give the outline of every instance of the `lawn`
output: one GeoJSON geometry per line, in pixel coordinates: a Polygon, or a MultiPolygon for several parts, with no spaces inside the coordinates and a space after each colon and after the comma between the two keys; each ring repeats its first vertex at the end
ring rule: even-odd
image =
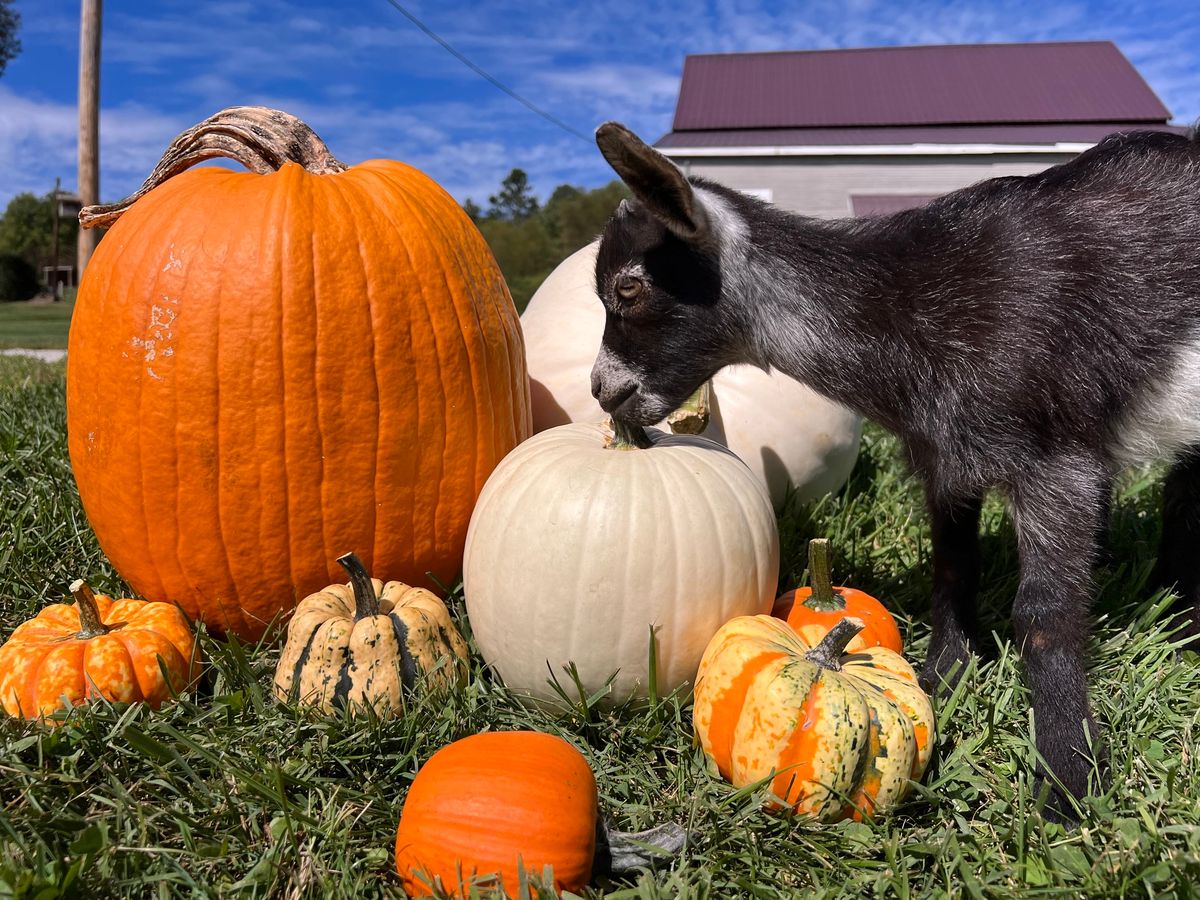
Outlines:
{"type": "Polygon", "coordinates": [[[74,303],[73,290],[67,300],[54,303],[38,302],[0,302],[0,349],[13,348],[66,348],[70,321],[74,303]]]}
{"type": "MultiPolygon", "coordinates": [[[[1099,574],[1092,670],[1094,702],[1109,739],[1113,786],[1087,801],[1080,829],[1043,824],[1030,795],[1034,757],[1027,698],[1004,615],[1015,587],[1016,557],[1010,524],[996,503],[985,511],[985,618],[998,632],[993,651],[938,708],[939,748],[927,782],[897,814],[874,824],[819,825],[762,811],[758,798],[711,779],[692,743],[689,708],[676,698],[650,709],[604,712],[579,706],[550,713],[525,710],[475,659],[469,687],[448,701],[419,703],[403,718],[380,722],[321,717],[274,701],[269,686],[277,649],[203,639],[210,672],[198,692],[155,714],[137,707],[89,706],[56,730],[10,720],[0,723],[0,896],[401,896],[390,853],[407,786],[422,762],[447,741],[485,729],[533,728],[566,736],[586,754],[598,777],[603,812],[620,828],[634,831],[668,819],[688,826],[695,838],[679,862],[636,878],[596,884],[611,897],[828,897],[1195,896],[1200,878],[1200,664],[1194,654],[1174,655],[1160,615],[1162,603],[1144,585],[1157,538],[1158,486],[1149,472],[1125,479],[1115,505],[1111,560],[1099,574]]],[[[62,366],[0,357],[0,635],[45,604],[63,599],[70,581],[85,574],[99,591],[121,591],[124,585],[104,559],[82,513],[67,461],[62,366]]],[[[929,541],[916,486],[904,476],[894,441],[869,429],[856,473],[845,490],[815,506],[791,509],[781,520],[783,588],[803,577],[805,540],[819,534],[834,539],[836,580],[857,584],[904,612],[902,626],[914,660],[922,660],[928,640],[929,541]]],[[[450,599],[461,628],[470,635],[458,591],[450,599]]]]}

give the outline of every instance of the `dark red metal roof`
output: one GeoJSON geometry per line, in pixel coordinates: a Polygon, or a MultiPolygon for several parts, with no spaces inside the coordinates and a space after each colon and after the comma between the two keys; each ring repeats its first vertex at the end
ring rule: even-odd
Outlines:
{"type": "Polygon", "coordinates": [[[870,48],[866,49],[695,55],[686,58],[673,126],[675,131],[739,129],[1064,123],[1162,124],[1170,118],[1170,113],[1113,42],[1101,41],[870,48]]]}
{"type": "Polygon", "coordinates": [[[670,132],[654,144],[660,149],[776,146],[780,147],[931,144],[988,144],[1041,145],[1059,143],[1095,143],[1115,131],[1141,129],[1187,134],[1189,128],[1156,123],[1082,123],[1017,125],[933,126],[882,126],[878,127],[743,129],[670,132]]]}

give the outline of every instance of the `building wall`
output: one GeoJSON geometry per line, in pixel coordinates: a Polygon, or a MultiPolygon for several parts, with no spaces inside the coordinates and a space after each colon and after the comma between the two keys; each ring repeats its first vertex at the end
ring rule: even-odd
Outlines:
{"type": "Polygon", "coordinates": [[[941,194],[991,177],[1030,174],[1070,159],[1074,153],[1041,154],[1005,154],[970,156],[959,155],[896,157],[766,157],[762,158],[672,157],[688,174],[703,176],[731,187],[761,196],[763,191],[770,191],[769,200],[785,209],[807,215],[828,218],[851,216],[850,194],[941,194]]]}

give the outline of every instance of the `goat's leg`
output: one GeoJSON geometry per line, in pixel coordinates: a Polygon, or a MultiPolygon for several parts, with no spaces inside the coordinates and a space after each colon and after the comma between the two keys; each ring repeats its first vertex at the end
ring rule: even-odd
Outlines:
{"type": "Polygon", "coordinates": [[[979,524],[982,502],[980,496],[951,501],[939,500],[931,491],[929,497],[933,559],[933,588],[932,599],[933,633],[921,680],[925,690],[932,692],[943,685],[952,686],[963,673],[977,635],[977,596],[980,578],[979,524]]]}
{"type": "MultiPolygon", "coordinates": [[[[1011,496],[1021,558],[1021,580],[1013,611],[1014,634],[1025,663],[1031,688],[1037,749],[1054,777],[1075,798],[1083,797],[1088,791],[1099,733],[1088,702],[1085,656],[1088,638],[1090,585],[1104,505],[1103,494],[1106,484],[1103,463],[1085,456],[1052,459],[1032,469],[1012,490],[1011,496]]],[[[1072,820],[1071,806],[1052,779],[1040,779],[1050,781],[1051,796],[1045,812],[1053,819],[1072,820]]]]}
{"type": "Polygon", "coordinates": [[[1156,573],[1156,581],[1161,587],[1173,589],[1180,595],[1174,610],[1182,616],[1185,636],[1189,637],[1191,647],[1200,647],[1200,451],[1178,460],[1171,469],[1164,484],[1163,529],[1156,573]]]}

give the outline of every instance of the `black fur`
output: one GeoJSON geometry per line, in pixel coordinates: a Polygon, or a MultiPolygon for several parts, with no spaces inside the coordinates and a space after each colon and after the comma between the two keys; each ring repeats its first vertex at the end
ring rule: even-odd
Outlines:
{"type": "MultiPolygon", "coordinates": [[[[597,138],[624,144],[620,153],[604,152],[639,199],[609,220],[599,249],[595,282],[608,312],[603,342],[593,373],[593,391],[607,411],[642,425],[659,420],[724,365],[743,362],[780,370],[899,434],[927,491],[934,548],[934,635],[922,680],[933,688],[966,661],[974,635],[980,564],[977,532],[980,500],[989,489],[1003,490],[1014,514],[1023,567],[1012,622],[1031,680],[1038,748],[1059,781],[1077,798],[1087,793],[1098,733],[1088,708],[1084,660],[1091,576],[1113,473],[1140,453],[1127,449],[1131,416],[1155,416],[1157,392],[1181,381],[1179,362],[1200,343],[1200,142],[1180,136],[1151,132],[1115,135],[1069,162],[1030,176],[993,179],[944,196],[921,208],[873,220],[823,221],[794,216],[719,185],[664,169],[656,152],[607,124],[597,138]],[[654,196],[693,192],[707,213],[690,235],[644,195],[656,178],[668,181],[654,196]],[[616,279],[634,277],[643,287],[632,300],[615,293],[616,279]]],[[[1179,462],[1168,481],[1162,577],[1180,588],[1194,634],[1200,613],[1200,455],[1179,462]]],[[[1200,422],[1200,383],[1183,404],[1200,422]]]]}

